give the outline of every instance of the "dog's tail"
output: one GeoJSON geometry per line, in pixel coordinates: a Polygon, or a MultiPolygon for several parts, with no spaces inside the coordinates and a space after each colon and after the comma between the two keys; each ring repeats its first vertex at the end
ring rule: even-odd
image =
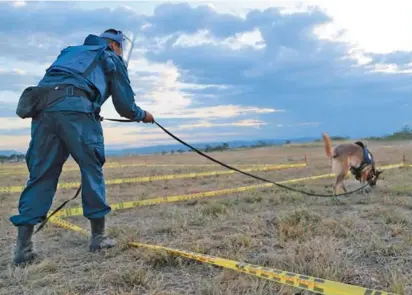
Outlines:
{"type": "Polygon", "coordinates": [[[323,133],[322,135],[324,143],[325,150],[326,154],[329,158],[331,158],[333,153],[332,152],[332,146],[331,141],[329,137],[326,133],[323,133]]]}

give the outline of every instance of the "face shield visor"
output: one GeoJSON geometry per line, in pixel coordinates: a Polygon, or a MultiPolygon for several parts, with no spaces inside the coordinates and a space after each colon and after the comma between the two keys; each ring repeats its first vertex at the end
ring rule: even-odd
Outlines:
{"type": "Polygon", "coordinates": [[[120,56],[123,60],[127,68],[129,62],[132,51],[134,46],[134,37],[132,33],[128,32],[128,36],[129,34],[133,39],[133,40],[126,35],[122,32],[117,30],[117,34],[116,34],[110,32],[106,32],[101,34],[100,37],[109,39],[115,41],[119,44],[121,53],[120,56]]]}
{"type": "Polygon", "coordinates": [[[130,32],[127,32],[125,35],[123,32],[122,37],[123,35],[122,39],[121,54],[127,68],[130,59],[134,45],[135,36],[130,32]]]}

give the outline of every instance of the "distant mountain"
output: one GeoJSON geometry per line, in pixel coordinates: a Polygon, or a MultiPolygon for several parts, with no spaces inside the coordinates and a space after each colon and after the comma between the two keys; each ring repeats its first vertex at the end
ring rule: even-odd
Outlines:
{"type": "MultiPolygon", "coordinates": [[[[193,143],[187,142],[192,146],[199,149],[204,149],[208,146],[211,147],[220,146],[224,143],[228,144],[230,148],[235,148],[257,146],[265,144],[266,145],[282,145],[287,142],[294,143],[299,143],[312,142],[318,138],[311,137],[301,137],[303,138],[285,139],[271,139],[249,140],[242,140],[213,142],[197,143],[193,143]]],[[[138,154],[149,154],[160,153],[164,152],[169,153],[172,151],[176,151],[180,150],[185,152],[190,149],[182,144],[178,143],[179,144],[162,145],[150,146],[146,147],[121,149],[115,148],[110,148],[110,146],[106,146],[106,150],[105,152],[107,156],[120,156],[138,154]]],[[[14,150],[0,150],[0,156],[9,156],[13,154],[23,154],[14,150]]]]}
{"type": "MultiPolygon", "coordinates": [[[[284,144],[288,141],[292,143],[299,143],[312,142],[318,138],[310,137],[302,137],[304,138],[284,139],[274,139],[248,140],[223,141],[219,142],[199,143],[193,143],[188,142],[189,144],[198,149],[204,149],[208,146],[213,147],[227,143],[231,149],[232,148],[249,147],[262,144],[273,145],[280,145],[284,144]]],[[[145,147],[136,148],[118,149],[114,149],[106,148],[106,155],[111,156],[117,156],[137,154],[149,154],[167,152],[176,151],[178,150],[187,151],[190,149],[182,144],[174,144],[170,145],[161,145],[145,147]]]]}
{"type": "Polygon", "coordinates": [[[14,150],[0,150],[0,156],[5,156],[7,157],[14,154],[22,154],[14,150]]]}

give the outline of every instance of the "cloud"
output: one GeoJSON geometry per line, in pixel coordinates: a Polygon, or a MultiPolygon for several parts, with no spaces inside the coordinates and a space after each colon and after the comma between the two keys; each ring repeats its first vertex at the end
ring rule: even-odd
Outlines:
{"type": "MultiPolygon", "coordinates": [[[[410,116],[410,110],[406,106],[412,94],[411,76],[412,53],[404,50],[387,53],[366,51],[350,42],[347,32],[338,27],[331,16],[317,8],[291,9],[287,14],[279,8],[249,9],[244,14],[224,13],[210,5],[174,4],[170,3],[157,5],[152,15],[141,15],[138,2],[130,9],[120,5],[93,9],[93,4],[87,4],[88,10],[75,3],[26,2],[23,6],[0,4],[0,27],[9,29],[0,31],[0,38],[7,41],[0,51],[0,117],[15,117],[15,107],[20,90],[40,79],[49,64],[64,47],[74,44],[80,44],[89,33],[98,33],[107,28],[107,19],[111,20],[110,26],[124,30],[132,28],[137,30],[138,36],[129,69],[130,78],[135,91],[137,105],[149,111],[170,129],[193,140],[210,137],[232,137],[236,139],[265,137],[269,134],[276,136],[319,136],[323,131],[361,136],[385,134],[399,128],[410,116]],[[206,135],[202,130],[210,131],[206,135]]],[[[130,128],[125,126],[105,123],[106,144],[140,145],[170,140],[162,134],[144,126],[130,128]],[[136,131],[143,140],[136,140],[136,131]]],[[[118,117],[110,100],[102,107],[103,117],[118,117]]]]}
{"type": "MultiPolygon", "coordinates": [[[[188,72],[186,79],[194,80],[198,83],[209,83],[242,86],[248,87],[251,79],[272,78],[275,74],[277,79],[288,79],[287,75],[308,67],[308,61],[313,63],[323,62],[322,66],[326,66],[330,61],[341,57],[337,49],[344,52],[344,46],[331,48],[325,43],[322,49],[310,31],[316,26],[326,22],[330,19],[320,12],[304,13],[293,15],[282,15],[278,9],[269,9],[264,11],[253,11],[248,14],[245,19],[238,17],[239,22],[243,22],[245,31],[235,33],[243,33],[251,30],[260,36],[259,44],[265,45],[264,50],[258,50],[252,47],[241,47],[236,50],[230,50],[221,43],[213,42],[205,42],[189,46],[176,46],[171,42],[165,44],[161,50],[147,52],[145,56],[154,61],[161,62],[171,60],[180,68],[188,72]],[[292,68],[287,72],[283,71],[288,67],[292,68]],[[328,52],[328,56],[323,55],[328,52]]],[[[197,7],[192,13],[196,15],[197,7]]],[[[190,15],[190,10],[185,13],[190,15]]]]}
{"type": "Polygon", "coordinates": [[[199,108],[189,108],[181,111],[180,113],[176,112],[169,112],[167,111],[163,112],[159,112],[159,118],[173,118],[180,119],[203,118],[231,118],[245,115],[254,114],[263,114],[279,112],[283,112],[283,110],[278,110],[270,108],[260,108],[244,106],[228,105],[220,105],[218,106],[207,107],[199,108]]]}
{"type": "Polygon", "coordinates": [[[30,120],[26,119],[22,119],[18,117],[17,116],[9,117],[0,117],[0,130],[12,130],[25,129],[30,128],[31,123],[30,120]]]}
{"type": "MultiPolygon", "coordinates": [[[[234,91],[231,86],[218,84],[197,84],[190,81],[186,82],[181,81],[182,72],[171,62],[161,63],[153,62],[151,63],[144,59],[131,60],[129,71],[134,90],[137,95],[136,99],[137,103],[140,107],[153,113],[156,118],[164,119],[219,118],[229,118],[243,116],[251,114],[265,114],[285,111],[280,109],[238,105],[232,104],[225,105],[221,104],[219,98],[227,93],[234,91]],[[141,77],[140,72],[146,73],[141,77]],[[208,103],[201,102],[208,99],[208,103]]],[[[102,108],[103,116],[118,116],[114,112],[113,106],[110,101],[102,108]]]]}
{"type": "Polygon", "coordinates": [[[1,128],[0,131],[0,136],[17,136],[26,135],[24,136],[30,135],[31,131],[31,129],[29,128],[21,128],[15,129],[17,128],[9,129],[5,129],[1,128]]]}
{"type": "Polygon", "coordinates": [[[392,52],[387,54],[375,53],[369,53],[368,56],[372,59],[374,63],[395,64],[399,66],[408,65],[412,64],[412,52],[400,51],[395,51],[397,52],[392,52]]]}
{"type": "MultiPolygon", "coordinates": [[[[11,122],[14,122],[9,120],[9,116],[10,117],[18,116],[16,114],[16,109],[18,101],[20,94],[14,91],[0,91],[0,123],[4,123],[0,125],[0,128],[3,127],[11,128],[11,122]],[[5,121],[3,117],[7,117],[5,121]]],[[[9,84],[0,82],[0,85],[5,85],[6,88],[10,83],[10,87],[13,89],[15,85],[11,80],[9,84]]],[[[1,78],[1,73],[0,76],[1,78]]]]}
{"type": "Polygon", "coordinates": [[[37,85],[42,76],[33,75],[28,73],[21,69],[17,68],[10,71],[0,71],[0,89],[7,89],[7,91],[21,92],[27,87],[33,85],[37,85]]]}
{"type": "Polygon", "coordinates": [[[316,127],[322,124],[318,122],[305,122],[303,123],[298,123],[297,126],[303,126],[316,127]]]}
{"type": "Polygon", "coordinates": [[[302,127],[317,127],[323,123],[315,122],[302,122],[304,123],[288,124],[279,124],[275,126],[283,128],[285,127],[290,128],[302,127]]]}
{"type": "Polygon", "coordinates": [[[26,4],[26,2],[24,1],[13,1],[12,4],[13,6],[18,7],[25,6],[26,4]]]}
{"type": "Polygon", "coordinates": [[[99,34],[110,26],[126,31],[130,28],[137,28],[143,24],[144,18],[134,11],[121,6],[93,10],[81,9],[71,2],[48,2],[25,2],[25,6],[19,6],[12,3],[0,3],[0,28],[7,28],[7,30],[0,30],[0,38],[7,41],[0,47],[0,56],[6,56],[18,60],[50,62],[58,55],[63,48],[69,44],[76,43],[82,43],[85,37],[90,33],[99,34]],[[109,26],[107,20],[111,20],[109,26]]]}
{"type": "MultiPolygon", "coordinates": [[[[407,67],[398,65],[409,61],[409,54],[394,56],[379,56],[357,51],[357,56],[372,59],[360,66],[359,59],[353,57],[353,46],[342,38],[344,31],[340,30],[330,38],[318,38],[317,29],[332,22],[330,17],[318,9],[312,9],[298,13],[282,14],[279,9],[252,10],[243,17],[230,15],[230,20],[237,24],[230,34],[218,35],[210,24],[217,12],[209,8],[190,8],[186,7],[184,13],[190,19],[202,12],[202,21],[193,23],[193,30],[187,29],[185,24],[168,27],[167,33],[171,36],[178,35],[176,39],[171,38],[157,47],[155,51],[149,51],[144,55],[151,61],[159,62],[172,61],[181,71],[182,79],[200,84],[218,84],[228,86],[230,90],[220,96],[220,103],[235,102],[240,106],[251,105],[258,107],[283,109],[288,111],[282,117],[285,121],[280,123],[271,115],[264,120],[271,123],[262,130],[269,130],[271,124],[290,125],[295,127],[292,134],[299,134],[299,121],[315,122],[324,121],[331,122],[328,126],[334,132],[347,132],[357,136],[378,132],[376,126],[369,124],[380,113],[386,108],[399,115],[404,119],[406,114],[399,106],[405,103],[411,93],[409,77],[398,72],[407,67]],[[227,45],[226,39],[252,30],[258,32],[262,39],[258,41],[265,47],[257,48],[244,46],[234,49],[227,45]],[[356,120],[346,120],[349,109],[356,106],[356,113],[362,113],[356,120]],[[383,70],[387,71],[388,63],[397,63],[397,68],[392,67],[392,73],[382,72],[382,66],[372,63],[380,61],[386,63],[383,70]]],[[[394,118],[378,129],[386,131],[396,129],[402,119],[394,118]]],[[[155,13],[154,21],[160,24],[165,14],[155,13]]],[[[149,38],[150,42],[157,43],[159,39],[149,38]]],[[[323,130],[313,127],[319,134],[323,130]]],[[[175,5],[174,15],[179,14],[175,5]]],[[[166,11],[172,10],[168,4],[166,11]]],[[[219,17],[227,17],[224,13],[219,17]]]]}
{"type": "Polygon", "coordinates": [[[191,34],[203,29],[211,31],[215,37],[226,38],[235,34],[246,30],[247,26],[239,17],[229,14],[222,14],[217,11],[210,5],[203,5],[194,7],[187,3],[182,3],[178,4],[162,4],[157,7],[156,8],[153,16],[146,19],[149,24],[143,32],[148,36],[166,36],[178,33],[184,33],[191,34]]]}
{"type": "Polygon", "coordinates": [[[9,117],[15,114],[16,109],[16,105],[9,103],[5,103],[0,101],[0,118],[3,117],[9,117]]]}
{"type": "Polygon", "coordinates": [[[190,47],[201,46],[207,44],[211,44],[215,46],[227,47],[228,49],[235,50],[250,47],[254,49],[263,49],[265,46],[262,36],[259,30],[255,29],[256,30],[236,34],[225,39],[217,39],[216,37],[212,36],[210,32],[206,30],[203,30],[191,35],[185,34],[180,35],[172,45],[174,47],[190,47]]]}
{"type": "Polygon", "coordinates": [[[0,150],[16,150],[19,152],[25,153],[26,152],[30,142],[30,137],[25,135],[17,135],[19,136],[13,135],[1,135],[0,148],[0,150]]]}
{"type": "Polygon", "coordinates": [[[385,54],[379,53],[365,53],[363,56],[369,60],[366,63],[366,68],[367,68],[374,72],[399,73],[412,73],[412,52],[402,51],[397,51],[385,54]]]}
{"type": "Polygon", "coordinates": [[[259,127],[268,124],[264,122],[259,120],[251,120],[245,119],[247,120],[242,120],[234,122],[218,123],[213,123],[209,121],[202,121],[196,122],[189,124],[183,124],[178,126],[178,129],[193,129],[204,128],[225,127],[231,126],[234,127],[259,127]]]}
{"type": "MultiPolygon", "coordinates": [[[[111,124],[104,124],[104,134],[105,138],[110,138],[110,140],[106,141],[107,148],[123,148],[140,147],[163,144],[176,144],[175,140],[161,130],[149,125],[137,126],[135,125],[126,127],[121,125],[111,124]]],[[[187,140],[191,143],[224,140],[229,136],[236,136],[240,134],[234,131],[214,132],[201,132],[191,133],[190,130],[183,130],[187,132],[183,132],[177,128],[170,128],[170,130],[175,135],[182,139],[187,140]]]]}

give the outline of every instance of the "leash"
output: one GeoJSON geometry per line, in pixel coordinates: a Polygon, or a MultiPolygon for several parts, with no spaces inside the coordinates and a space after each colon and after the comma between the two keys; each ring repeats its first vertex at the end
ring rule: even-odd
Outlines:
{"type": "MultiPolygon", "coordinates": [[[[367,184],[355,190],[336,195],[332,194],[325,194],[313,193],[295,188],[291,187],[266,179],[262,177],[251,174],[240,170],[236,168],[222,162],[202,152],[179,138],[170,132],[160,124],[156,121],[152,122],[155,124],[167,134],[176,140],[199,154],[204,157],[222,166],[250,177],[258,180],[273,184],[277,186],[288,190],[293,191],[304,194],[309,196],[324,197],[335,197],[347,195],[352,194],[361,190],[368,186],[367,184]]],[[[65,201],[46,218],[37,229],[34,234],[38,232],[43,228],[50,218],[63,208],[67,203],[77,198],[80,193],[81,189],[81,184],[76,193],[72,198],[65,201]]],[[[127,123],[136,123],[137,121],[125,119],[113,119],[100,117],[100,121],[106,120],[107,121],[127,123]]]]}
{"type": "Polygon", "coordinates": [[[80,185],[76,193],[72,198],[67,200],[64,202],[49,215],[40,225],[34,233],[35,234],[37,233],[43,228],[50,218],[63,208],[67,203],[77,198],[80,193],[81,189],[81,185],[80,185]]]}

